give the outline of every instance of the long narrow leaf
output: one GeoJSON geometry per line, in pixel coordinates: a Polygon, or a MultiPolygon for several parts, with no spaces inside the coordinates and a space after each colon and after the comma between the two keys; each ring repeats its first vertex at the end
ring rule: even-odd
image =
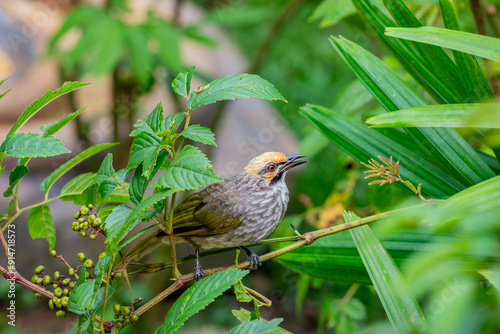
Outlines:
{"type": "Polygon", "coordinates": [[[480,57],[496,61],[500,61],[500,39],[487,36],[435,27],[421,27],[419,28],[387,28],[386,31],[387,36],[439,46],[453,50],[460,51],[480,57]]]}
{"type": "MultiPolygon", "coordinates": [[[[468,97],[463,102],[469,102],[485,100],[495,98],[487,80],[477,62],[475,58],[469,54],[453,50],[452,52],[463,82],[468,90],[468,97]]],[[[439,0],[444,22],[447,29],[462,31],[455,8],[452,0],[439,0]]]]}
{"type": "Polygon", "coordinates": [[[375,116],[366,120],[366,123],[376,127],[467,127],[490,128],[500,128],[500,104],[453,104],[451,105],[436,105],[411,108],[375,116]]]}
{"type": "Polygon", "coordinates": [[[445,198],[465,188],[452,178],[421,158],[417,154],[384,136],[376,131],[365,126],[353,120],[344,117],[330,110],[320,106],[310,105],[306,105],[299,110],[307,118],[329,139],[342,149],[359,161],[367,161],[372,158],[381,155],[386,157],[393,156],[394,159],[400,161],[400,172],[404,179],[409,181],[416,185],[422,182],[422,188],[423,192],[435,198],[445,198]]]}
{"type": "MultiPolygon", "coordinates": [[[[398,78],[388,66],[371,53],[354,43],[342,38],[330,38],[337,50],[360,79],[384,107],[387,111],[392,111],[425,105],[425,101],[406,86],[402,80],[398,78]]],[[[440,167],[466,186],[480,182],[495,175],[480,158],[472,148],[455,130],[447,128],[408,128],[406,130],[422,148],[424,152],[432,155],[433,161],[437,161],[440,167]]]]}
{"type": "MultiPolygon", "coordinates": [[[[403,276],[386,250],[370,229],[370,227],[365,225],[349,230],[354,241],[388,317],[395,331],[399,333],[405,332],[420,331],[424,330],[426,326],[423,313],[414,296],[411,295],[407,289],[403,276]]],[[[355,214],[344,212],[344,220],[348,222],[359,219],[355,214]]]]}

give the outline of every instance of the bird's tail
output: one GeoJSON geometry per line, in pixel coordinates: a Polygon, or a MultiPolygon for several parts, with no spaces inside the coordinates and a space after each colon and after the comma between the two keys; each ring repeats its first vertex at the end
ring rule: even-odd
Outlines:
{"type": "Polygon", "coordinates": [[[139,261],[141,258],[150,253],[155,249],[162,244],[163,240],[168,237],[162,231],[156,228],[153,228],[152,231],[148,232],[145,238],[142,239],[141,242],[136,245],[131,249],[128,252],[122,260],[122,262],[130,263],[139,261]]]}

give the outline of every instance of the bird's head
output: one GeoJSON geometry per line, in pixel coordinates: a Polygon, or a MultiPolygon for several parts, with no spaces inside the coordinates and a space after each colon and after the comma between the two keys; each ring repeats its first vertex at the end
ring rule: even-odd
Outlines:
{"type": "Polygon", "coordinates": [[[292,168],[307,162],[304,160],[296,160],[305,157],[304,155],[286,155],[280,152],[267,152],[252,159],[243,170],[243,173],[251,177],[265,180],[268,185],[276,184],[279,181],[284,179],[284,175],[292,168]]]}

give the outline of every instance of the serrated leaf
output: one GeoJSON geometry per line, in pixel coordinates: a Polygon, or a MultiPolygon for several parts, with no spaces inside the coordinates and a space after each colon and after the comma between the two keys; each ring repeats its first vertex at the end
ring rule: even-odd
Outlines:
{"type": "MultiPolygon", "coordinates": [[[[426,327],[426,322],[423,314],[414,296],[409,293],[403,277],[393,260],[371,230],[369,226],[365,225],[349,230],[371,279],[388,317],[393,327],[396,332],[402,332],[423,331],[426,327]]],[[[344,220],[348,222],[359,219],[355,214],[344,212],[344,220]]]]}
{"type": "Polygon", "coordinates": [[[248,274],[248,270],[227,269],[204,278],[185,291],[174,303],[165,317],[163,325],[154,333],[159,334],[163,334],[172,333],[176,331],[193,315],[197,313],[211,303],[217,297],[227,290],[248,274]]]}
{"type": "Polygon", "coordinates": [[[269,100],[279,100],[287,102],[271,83],[264,79],[256,75],[243,73],[244,74],[238,74],[226,76],[215,80],[209,83],[202,91],[197,93],[196,90],[190,95],[188,102],[188,109],[194,109],[201,106],[213,103],[217,101],[226,100],[233,100],[237,98],[245,98],[254,97],[269,100]]]}
{"type": "MultiPolygon", "coordinates": [[[[140,222],[141,216],[157,202],[164,199],[171,194],[179,190],[177,189],[166,189],[153,194],[148,197],[139,203],[129,214],[125,216],[126,209],[122,206],[118,214],[121,219],[119,223],[115,222],[105,226],[112,230],[107,234],[106,243],[109,243],[107,250],[108,254],[118,246],[118,244],[135,225],[140,222]]],[[[106,220],[110,220],[109,216],[106,220]]]]}
{"type": "Polygon", "coordinates": [[[245,322],[236,326],[229,331],[228,334],[261,334],[274,333],[278,327],[278,325],[284,320],[280,318],[276,318],[278,319],[273,319],[269,321],[258,320],[258,319],[251,321],[245,322]]]}
{"type": "Polygon", "coordinates": [[[175,133],[183,120],[186,116],[187,115],[183,112],[177,112],[179,113],[169,114],[161,123],[160,128],[161,132],[169,131],[171,133],[175,133]]]}
{"type": "Polygon", "coordinates": [[[144,121],[150,128],[154,132],[150,134],[153,134],[161,130],[160,125],[164,118],[162,104],[158,103],[154,110],[144,119],[144,121]]]}
{"type": "Polygon", "coordinates": [[[28,157],[45,157],[54,156],[66,153],[70,153],[70,151],[65,148],[62,141],[52,136],[43,137],[39,134],[35,133],[16,133],[18,134],[8,135],[5,141],[0,145],[0,151],[8,155],[19,158],[28,157]]]}
{"type": "Polygon", "coordinates": [[[60,197],[64,201],[79,201],[74,203],[82,205],[90,203],[82,203],[78,200],[80,200],[80,196],[86,189],[92,185],[97,173],[88,173],[80,174],[69,181],[62,187],[60,197]]]}
{"type": "Polygon", "coordinates": [[[68,310],[76,314],[85,314],[87,310],[91,308],[93,300],[92,296],[94,288],[95,280],[86,281],[86,267],[82,266],[78,279],[74,288],[69,296],[68,306],[68,310]]]}
{"type": "Polygon", "coordinates": [[[43,132],[43,136],[46,137],[55,133],[59,130],[65,125],[78,116],[85,108],[83,108],[69,114],[62,118],[58,120],[42,126],[40,128],[43,132]]]}
{"type": "Polygon", "coordinates": [[[183,136],[194,141],[201,142],[201,143],[210,145],[217,146],[215,142],[215,136],[213,132],[209,128],[203,127],[197,124],[194,124],[185,129],[181,132],[181,136],[183,136]]]}
{"type": "Polygon", "coordinates": [[[195,189],[212,183],[224,181],[220,178],[214,173],[214,172],[207,157],[197,148],[189,145],[186,145],[183,149],[171,163],[169,167],[164,174],[160,176],[158,180],[153,183],[153,187],[175,188],[184,190],[191,189],[195,189]]]}
{"type": "Polygon", "coordinates": [[[109,242],[114,239],[119,232],[122,226],[126,221],[127,216],[132,212],[131,208],[124,204],[114,207],[112,210],[107,216],[104,222],[104,229],[106,232],[106,242],[109,242]]]}
{"type": "Polygon", "coordinates": [[[50,209],[47,203],[42,205],[35,207],[29,212],[27,221],[28,223],[29,233],[32,239],[38,238],[42,238],[47,239],[49,245],[49,249],[53,250],[55,246],[56,237],[55,230],[52,219],[50,209]]]}
{"type": "Polygon", "coordinates": [[[91,147],[82,152],[62,165],[50,174],[47,178],[43,180],[40,186],[41,192],[47,194],[50,190],[50,189],[55,182],[70,169],[82,161],[95,154],[112,146],[116,145],[116,143],[106,143],[102,144],[99,144],[91,147]]]}
{"type": "Polygon", "coordinates": [[[55,99],[62,95],[66,94],[79,88],[89,84],[77,82],[65,82],[60,88],[54,91],[49,90],[42,96],[31,103],[23,112],[19,117],[14,125],[11,129],[8,134],[9,135],[15,134],[29,119],[43,107],[50,102],[55,99]]]}
{"type": "Polygon", "coordinates": [[[142,163],[136,169],[132,178],[129,189],[130,198],[133,204],[136,205],[141,201],[144,195],[146,189],[148,185],[148,179],[142,175],[142,163]]]}
{"type": "Polygon", "coordinates": [[[419,28],[386,28],[386,35],[388,36],[423,43],[434,45],[466,53],[496,61],[500,61],[500,39],[492,37],[465,32],[435,27],[421,27],[419,28]]]}
{"type": "Polygon", "coordinates": [[[117,189],[118,185],[113,179],[109,179],[101,182],[99,186],[99,191],[101,198],[102,201],[106,200],[113,192],[117,189]]]}
{"type": "Polygon", "coordinates": [[[143,176],[149,177],[154,169],[157,157],[160,150],[160,142],[161,140],[158,136],[150,134],[146,132],[141,132],[134,140],[132,143],[130,156],[129,161],[127,167],[129,169],[136,168],[139,164],[143,163],[143,176]]]}
{"type": "Polygon", "coordinates": [[[179,73],[176,78],[172,81],[171,86],[174,91],[174,92],[183,97],[187,97],[189,94],[191,89],[190,86],[192,78],[193,77],[196,66],[192,66],[187,73],[179,73]]]}
{"type": "Polygon", "coordinates": [[[2,196],[7,197],[13,195],[12,191],[14,187],[18,182],[21,178],[29,172],[29,170],[26,165],[20,165],[15,167],[12,171],[9,176],[9,186],[2,196]]]}

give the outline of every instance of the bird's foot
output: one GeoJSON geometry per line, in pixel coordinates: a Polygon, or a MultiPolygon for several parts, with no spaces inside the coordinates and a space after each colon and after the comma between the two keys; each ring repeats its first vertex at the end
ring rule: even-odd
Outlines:
{"type": "Polygon", "coordinates": [[[200,265],[196,265],[194,271],[194,281],[196,282],[205,277],[206,276],[201,266],[200,265]]]}
{"type": "Polygon", "coordinates": [[[257,270],[262,264],[262,263],[259,256],[253,251],[252,250],[242,246],[240,248],[244,250],[247,256],[249,263],[250,261],[249,268],[251,270],[257,270]]]}

